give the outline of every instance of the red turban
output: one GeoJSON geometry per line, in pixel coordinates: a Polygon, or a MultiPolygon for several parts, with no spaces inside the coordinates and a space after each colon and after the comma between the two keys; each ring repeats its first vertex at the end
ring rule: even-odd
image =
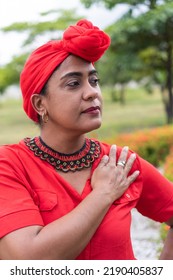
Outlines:
{"type": "Polygon", "coordinates": [[[89,21],[85,19],[78,21],[76,25],[70,26],[64,32],[62,40],[52,40],[33,51],[26,62],[20,77],[20,84],[22,92],[23,98],[23,106],[26,113],[30,118],[36,122],[38,122],[38,118],[37,113],[32,106],[30,99],[33,94],[35,93],[39,94],[47,81],[57,66],[65,60],[68,55],[73,54],[91,62],[96,62],[103,54],[110,45],[110,39],[108,35],[95,26],[89,21]]]}

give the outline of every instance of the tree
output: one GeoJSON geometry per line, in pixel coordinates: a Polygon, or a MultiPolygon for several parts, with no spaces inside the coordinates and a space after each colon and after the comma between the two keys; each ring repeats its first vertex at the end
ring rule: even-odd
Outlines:
{"type": "Polygon", "coordinates": [[[22,55],[14,57],[12,61],[4,66],[3,65],[0,69],[0,93],[3,93],[7,87],[11,85],[18,84],[19,80],[19,76],[21,71],[23,67],[24,62],[26,59],[27,54],[23,54],[25,55],[22,55]]]}
{"type": "MultiPolygon", "coordinates": [[[[121,58],[122,64],[126,57],[129,57],[131,65],[126,62],[126,68],[123,68],[126,73],[126,69],[129,73],[132,71],[136,72],[136,77],[139,79],[139,75],[142,78],[146,77],[151,82],[155,82],[160,83],[161,88],[164,89],[164,96],[163,100],[167,117],[167,123],[173,123],[173,94],[172,90],[173,66],[173,19],[173,5],[172,1],[146,0],[122,1],[114,0],[96,0],[92,1],[88,0],[81,0],[87,7],[95,3],[99,3],[103,4],[110,9],[119,4],[126,4],[129,8],[128,12],[119,20],[107,28],[107,30],[111,36],[112,42],[110,50],[115,54],[114,61],[117,61],[117,55],[121,58]],[[130,57],[133,57],[134,60],[132,64],[130,57]],[[136,13],[137,9],[141,12],[136,13]],[[162,76],[162,79],[158,78],[162,76]],[[162,80],[164,76],[165,80],[162,80]]],[[[135,76],[131,74],[131,78],[135,76]]]]}
{"type": "Polygon", "coordinates": [[[129,9],[136,7],[138,8],[139,6],[144,5],[150,9],[152,9],[156,7],[156,5],[160,5],[159,4],[164,2],[167,3],[171,2],[172,0],[163,1],[159,0],[125,0],[127,1],[121,0],[81,0],[81,4],[82,2],[85,6],[87,8],[91,7],[91,5],[96,4],[103,4],[106,8],[111,9],[115,7],[116,5],[121,4],[125,4],[129,6],[131,8],[129,9]]]}
{"type": "Polygon", "coordinates": [[[143,76],[140,71],[139,73],[137,70],[142,67],[140,59],[138,59],[132,54],[129,55],[129,53],[124,54],[124,52],[120,53],[120,51],[116,53],[114,50],[110,49],[97,64],[97,68],[100,76],[101,78],[101,83],[104,85],[108,85],[112,88],[111,93],[113,103],[114,102],[120,101],[120,102],[123,106],[125,103],[125,90],[129,82],[133,80],[138,81],[140,81],[141,77],[143,77],[143,76]],[[114,86],[117,85],[116,87],[114,86]]]}
{"type": "Polygon", "coordinates": [[[33,46],[39,37],[39,41],[44,37],[45,37],[44,41],[46,42],[52,39],[58,39],[64,29],[71,24],[79,20],[82,17],[77,16],[74,9],[70,10],[64,10],[52,10],[41,14],[42,18],[51,15],[55,14],[55,20],[48,20],[32,23],[34,22],[25,22],[15,23],[2,29],[3,32],[10,32],[14,31],[20,33],[24,32],[27,36],[22,45],[22,54],[18,56],[14,56],[10,62],[4,66],[0,67],[0,93],[3,94],[6,88],[11,85],[19,84],[19,77],[25,61],[28,55],[28,48],[32,50],[33,46]]]}

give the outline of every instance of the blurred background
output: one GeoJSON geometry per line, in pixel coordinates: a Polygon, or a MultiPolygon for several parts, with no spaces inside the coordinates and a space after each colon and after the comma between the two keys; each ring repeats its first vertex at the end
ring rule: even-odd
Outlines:
{"type": "MultiPolygon", "coordinates": [[[[90,136],[109,143],[115,143],[122,146],[127,145],[153,164],[169,179],[173,181],[173,126],[173,35],[173,1],[151,0],[75,0],[71,1],[65,0],[61,1],[55,0],[32,0],[28,1],[14,0],[1,0],[0,5],[0,145],[18,142],[22,137],[36,136],[39,132],[38,127],[29,120],[23,111],[22,106],[21,94],[19,86],[19,76],[26,58],[31,51],[49,40],[61,37],[62,31],[69,25],[82,18],[86,18],[107,32],[111,38],[111,46],[104,56],[96,65],[99,72],[100,79],[104,102],[103,125],[99,130],[92,132],[90,136]]],[[[136,251],[140,247],[144,255],[139,254],[139,258],[155,258],[158,253],[160,244],[165,237],[167,226],[159,227],[159,235],[152,241],[154,226],[141,221],[141,225],[145,224],[145,229],[141,227],[142,238],[149,243],[143,243],[145,247],[141,247],[141,240],[135,236],[136,251]],[[145,236],[147,226],[150,232],[149,237],[145,236]]],[[[135,228],[134,233],[140,230],[135,228]]],[[[158,232],[157,225],[155,233],[158,232]]]]}
{"type": "Polygon", "coordinates": [[[110,0],[75,0],[70,2],[66,0],[62,1],[52,0],[33,0],[29,1],[11,0],[0,1],[0,95],[1,99],[0,106],[0,124],[2,133],[0,135],[0,144],[15,142],[30,133],[35,135],[37,129],[22,112],[21,99],[21,93],[19,87],[19,76],[25,60],[31,51],[49,40],[59,38],[66,27],[82,18],[87,18],[96,25],[103,29],[110,35],[112,43],[110,48],[96,66],[99,71],[105,107],[104,111],[102,128],[92,134],[101,139],[112,137],[120,133],[130,132],[145,128],[158,127],[173,123],[172,71],[173,25],[173,1],[149,0],[130,1],[110,0]],[[4,102],[8,102],[8,110],[5,106],[4,102]]]}

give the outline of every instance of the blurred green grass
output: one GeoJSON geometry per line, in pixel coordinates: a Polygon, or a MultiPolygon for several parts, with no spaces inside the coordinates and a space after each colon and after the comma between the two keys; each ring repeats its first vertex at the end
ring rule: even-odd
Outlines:
{"type": "Polygon", "coordinates": [[[102,126],[98,131],[90,133],[96,135],[99,139],[103,139],[112,137],[121,133],[131,132],[147,128],[161,126],[166,124],[166,117],[161,97],[161,93],[157,90],[156,90],[151,94],[146,93],[145,89],[138,88],[136,89],[129,89],[126,93],[126,102],[124,106],[119,103],[112,103],[109,90],[105,90],[103,95],[104,99],[103,117],[103,121],[102,126]]]}
{"type": "Polygon", "coordinates": [[[0,144],[4,144],[15,143],[19,142],[21,139],[27,136],[33,136],[39,132],[38,127],[28,119],[22,108],[22,101],[20,100],[12,99],[8,99],[6,100],[0,101],[0,144]]]}
{"type": "MultiPolygon", "coordinates": [[[[112,137],[120,133],[126,132],[130,132],[144,128],[159,126],[166,124],[166,118],[163,106],[161,99],[161,95],[159,91],[155,90],[153,94],[147,94],[144,90],[140,88],[130,89],[126,92],[126,105],[121,105],[118,103],[112,103],[111,98],[110,89],[106,88],[102,88],[104,101],[103,114],[103,121],[102,126],[99,130],[94,131],[89,134],[91,137],[95,137],[101,140],[112,137]]],[[[24,112],[22,106],[22,99],[0,99],[0,145],[5,144],[13,143],[17,143],[21,139],[27,136],[32,137],[39,134],[39,130],[38,126],[29,119],[24,112]]]]}

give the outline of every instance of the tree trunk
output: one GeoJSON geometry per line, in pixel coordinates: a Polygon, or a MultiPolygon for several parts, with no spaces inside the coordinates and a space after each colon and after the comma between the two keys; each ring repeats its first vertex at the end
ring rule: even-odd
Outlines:
{"type": "Polygon", "coordinates": [[[166,87],[168,91],[168,95],[167,112],[167,122],[168,124],[173,123],[173,93],[172,88],[173,84],[172,79],[173,78],[172,75],[173,74],[172,67],[173,67],[172,62],[172,47],[170,42],[168,43],[167,52],[167,80],[166,87]]]}
{"type": "Polygon", "coordinates": [[[111,91],[111,101],[113,102],[117,102],[118,99],[116,90],[113,88],[111,91]]]}
{"type": "Polygon", "coordinates": [[[120,103],[121,105],[125,105],[125,84],[121,84],[120,95],[120,103]]]}
{"type": "Polygon", "coordinates": [[[155,9],[157,4],[157,0],[150,0],[150,3],[149,8],[151,9],[155,9]]]}

